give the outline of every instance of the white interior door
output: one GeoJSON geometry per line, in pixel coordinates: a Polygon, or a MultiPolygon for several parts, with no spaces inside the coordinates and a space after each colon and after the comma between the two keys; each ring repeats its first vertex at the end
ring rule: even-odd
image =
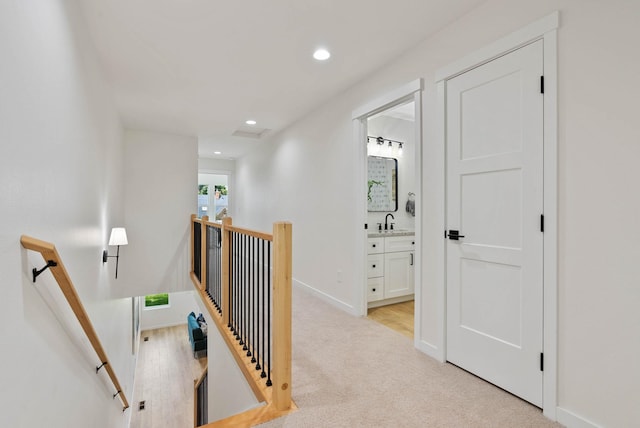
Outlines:
{"type": "Polygon", "coordinates": [[[542,406],[542,377],[540,357],[543,350],[543,235],[541,228],[543,209],[543,98],[539,82],[543,71],[543,41],[533,43],[446,81],[447,183],[447,231],[449,235],[458,231],[460,239],[447,239],[447,360],[505,389],[538,406],[542,406]]]}

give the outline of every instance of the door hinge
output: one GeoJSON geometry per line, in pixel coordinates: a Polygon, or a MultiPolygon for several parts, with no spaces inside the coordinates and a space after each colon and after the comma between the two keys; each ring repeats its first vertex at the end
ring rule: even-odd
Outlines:
{"type": "Polygon", "coordinates": [[[364,225],[364,229],[367,230],[368,230],[368,223],[365,223],[364,225]]]}
{"type": "Polygon", "coordinates": [[[540,93],[543,94],[544,94],[544,76],[540,76],[540,93]]]}
{"type": "Polygon", "coordinates": [[[544,232],[544,216],[542,213],[540,216],[540,231],[543,232],[544,232]]]}
{"type": "Polygon", "coordinates": [[[544,371],[544,354],[542,353],[540,353],[540,371],[544,371]]]}
{"type": "Polygon", "coordinates": [[[444,233],[444,237],[446,240],[447,236],[447,230],[445,230],[444,233]]]}

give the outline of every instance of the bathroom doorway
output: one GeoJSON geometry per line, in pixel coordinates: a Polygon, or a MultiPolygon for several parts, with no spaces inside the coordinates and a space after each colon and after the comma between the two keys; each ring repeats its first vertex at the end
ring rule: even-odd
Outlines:
{"type": "Polygon", "coordinates": [[[367,139],[366,169],[367,173],[367,301],[367,316],[412,339],[414,328],[415,259],[416,187],[416,148],[415,101],[410,99],[366,117],[367,139]]]}
{"type": "Polygon", "coordinates": [[[374,318],[410,337],[414,336],[414,345],[418,348],[421,335],[421,269],[422,251],[421,247],[422,139],[422,79],[416,79],[352,111],[354,138],[356,150],[356,179],[362,191],[356,199],[357,213],[355,217],[357,228],[365,233],[358,233],[356,239],[356,276],[359,280],[357,314],[374,318]]]}

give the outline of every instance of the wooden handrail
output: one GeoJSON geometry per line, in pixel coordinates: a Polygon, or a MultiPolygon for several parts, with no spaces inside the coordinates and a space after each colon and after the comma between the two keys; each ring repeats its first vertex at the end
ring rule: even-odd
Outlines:
{"type": "Polygon", "coordinates": [[[267,241],[273,241],[273,235],[262,232],[234,226],[229,226],[225,229],[232,232],[236,232],[253,237],[267,241]]]}
{"type": "Polygon", "coordinates": [[[54,261],[56,265],[50,267],[51,272],[68,302],[77,319],[99,358],[100,362],[107,372],[116,389],[116,395],[119,395],[124,407],[123,412],[130,406],[115,373],[108,359],[103,347],[84,307],[57,250],[55,246],[51,243],[27,236],[23,235],[20,240],[22,246],[26,249],[40,253],[46,262],[54,261]]]}

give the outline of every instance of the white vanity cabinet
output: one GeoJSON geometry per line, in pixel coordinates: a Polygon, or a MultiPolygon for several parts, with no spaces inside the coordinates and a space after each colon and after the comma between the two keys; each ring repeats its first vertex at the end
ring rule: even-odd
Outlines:
{"type": "Polygon", "coordinates": [[[415,236],[388,236],[386,237],[376,237],[368,239],[368,302],[376,302],[388,299],[400,298],[412,295],[414,291],[414,258],[415,236]]]}
{"type": "Polygon", "coordinates": [[[368,301],[377,301],[383,299],[384,279],[384,238],[381,237],[377,238],[368,238],[367,272],[368,301]]]}

